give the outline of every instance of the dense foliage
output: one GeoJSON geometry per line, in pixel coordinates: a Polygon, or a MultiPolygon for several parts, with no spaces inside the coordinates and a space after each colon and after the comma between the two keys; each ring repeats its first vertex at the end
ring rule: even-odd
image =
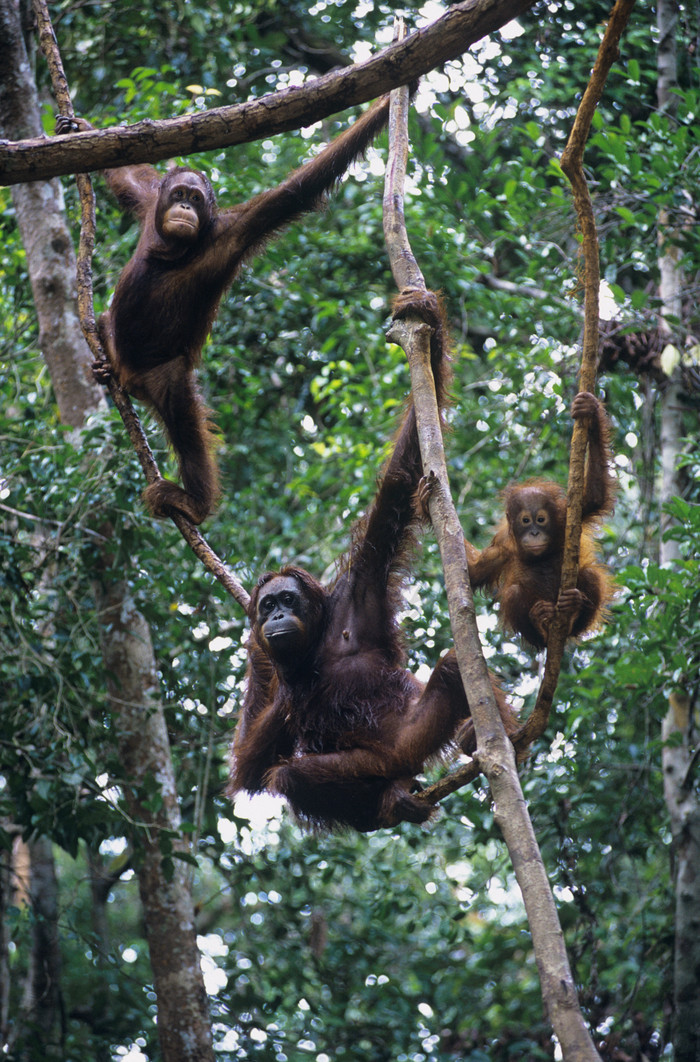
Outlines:
{"type": "MultiPolygon", "coordinates": [[[[358,836],[305,837],[273,806],[268,824],[251,823],[221,795],[244,665],[243,616],[169,527],[149,520],[140,502],[140,470],[114,412],[93,418],[77,439],[61,426],[44,364],[9,189],[0,189],[0,392],[0,559],[2,734],[0,745],[0,825],[48,835],[58,847],[66,1058],[158,1059],[152,990],[122,802],[109,780],[121,777],[98,645],[90,560],[100,519],[110,520],[126,576],[153,632],[185,823],[197,858],[194,885],[217,1047],[224,1059],[506,1060],[552,1057],[526,922],[485,791],[479,785],[450,797],[435,826],[358,836]],[[96,862],[116,879],[107,904],[109,938],[97,937],[87,878],[96,862]]],[[[576,226],[566,183],[556,162],[593,60],[608,4],[566,2],[537,7],[516,34],[498,34],[475,48],[471,59],[425,79],[411,120],[412,156],[406,213],[413,247],[429,285],[444,291],[454,337],[454,400],[447,446],[453,490],[468,538],[483,546],[496,515],[499,490],[514,476],[539,474],[565,481],[580,320],[576,226]]],[[[677,571],[657,567],[655,383],[620,362],[600,380],[614,430],[620,488],[616,513],[601,541],[621,588],[605,631],[568,654],[550,727],[523,768],[523,784],[556,894],[586,1017],[600,1042],[659,1058],[668,1037],[672,908],[660,762],[660,723],[671,688],[698,683],[698,466],[688,445],[687,495],[674,510],[684,559],[677,571]]],[[[222,503],[205,534],[246,583],[270,565],[294,558],[321,576],[347,546],[350,524],[368,503],[409,384],[405,364],[384,337],[393,291],[380,225],[384,141],[338,190],[324,215],[298,223],[249,268],[222,308],[200,378],[221,433],[222,503]]],[[[65,2],[51,5],[77,112],[99,124],[169,116],[257,95],[335,65],[360,45],[386,41],[394,6],[376,2],[150,4],[148,19],[133,6],[65,2]]],[[[685,67],[678,123],[656,116],[652,5],[640,0],[610,81],[586,158],[595,198],[603,272],[629,331],[653,329],[657,212],[683,210],[698,184],[697,75],[685,67]]],[[[271,185],[347,121],[343,115],[309,131],[190,159],[210,174],[223,204],[271,185]]],[[[428,533],[404,621],[413,666],[432,662],[451,641],[438,562],[428,533]]],[[[105,304],[136,235],[99,184],[96,309],[105,304]]],[[[530,705],[540,662],[498,633],[488,601],[478,598],[488,655],[518,704],[530,705]]],[[[11,920],[12,993],[20,993],[32,913],[17,906],[11,920]]],[[[682,229],[689,301],[700,258],[696,226],[682,229]]],[[[67,206],[77,235],[76,192],[66,180],[67,206]]],[[[688,396],[688,432],[697,426],[697,394],[688,396]]],[[[55,107],[46,94],[47,130],[55,107]]]]}

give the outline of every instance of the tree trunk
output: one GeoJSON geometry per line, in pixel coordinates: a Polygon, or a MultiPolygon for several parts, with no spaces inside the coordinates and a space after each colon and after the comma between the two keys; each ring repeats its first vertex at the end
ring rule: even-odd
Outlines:
{"type": "MultiPolygon", "coordinates": [[[[213,1062],[210,1022],[194,927],[194,912],[185,864],[171,853],[184,850],[175,782],[149,630],[130,596],[123,571],[114,571],[106,551],[100,569],[93,574],[100,594],[100,632],[111,706],[117,721],[123,777],[119,779],[135,829],[136,866],[158,1005],[158,1029],[164,1062],[213,1062]],[[155,813],[144,808],[141,785],[148,778],[151,807],[157,786],[160,809],[155,813]]],[[[72,243],[62,212],[62,192],[57,182],[38,182],[12,189],[18,224],[26,252],[40,329],[42,352],[47,361],[62,420],[75,428],[103,401],[101,389],[94,384],[88,371],[91,358],[79,326],[75,298],[76,261],[72,243]]],[[[0,0],[0,126],[4,135],[12,139],[41,132],[37,94],[23,32],[19,0],[0,0]]]]}
{"type": "MultiPolygon", "coordinates": [[[[96,968],[90,996],[79,1003],[71,1002],[70,1017],[87,1022],[93,1030],[101,1031],[110,1029],[113,1019],[112,993],[110,989],[110,935],[107,914],[107,905],[113,886],[118,880],[118,875],[109,874],[102,858],[97,850],[88,845],[86,853],[91,899],[91,923],[94,940],[93,953],[96,959],[96,968]]],[[[93,1046],[93,1062],[111,1062],[113,1056],[108,1047],[103,1044],[99,1047],[93,1046]]]]}
{"type": "MultiPolygon", "coordinates": [[[[10,963],[9,958],[9,945],[10,941],[7,914],[12,901],[12,870],[9,853],[6,849],[0,857],[0,1052],[6,1043],[9,1032],[10,963]]],[[[9,833],[10,823],[3,818],[0,822],[0,828],[9,833]]]]}
{"type": "Polygon", "coordinates": [[[158,1001],[158,1026],[164,1062],[201,1062],[213,1058],[207,1000],[201,973],[186,863],[177,855],[188,851],[180,830],[181,821],[167,730],[158,695],[158,681],[149,628],[129,598],[126,587],[117,581],[102,586],[100,597],[100,627],[110,703],[119,720],[119,752],[126,773],[122,784],[130,818],[143,826],[135,840],[137,847],[135,855],[145,926],[158,1001]],[[158,810],[153,812],[152,783],[157,778],[162,802],[158,810]]]}
{"type": "MultiPolygon", "coordinates": [[[[62,422],[74,428],[82,424],[87,410],[97,408],[102,398],[102,392],[92,378],[90,368],[92,358],[79,326],[76,307],[75,255],[63,212],[63,192],[58,180],[19,185],[11,190],[26,254],[30,280],[40,328],[39,344],[49,370],[62,422]]],[[[40,136],[42,132],[36,89],[23,34],[18,0],[0,0],[0,68],[3,72],[0,82],[0,126],[4,136],[14,139],[19,136],[40,136]]]]}
{"type": "Polygon", "coordinates": [[[51,842],[43,837],[27,844],[29,869],[29,898],[32,920],[32,943],[23,999],[18,1022],[15,1030],[13,1056],[21,1062],[34,1062],[36,1058],[57,1059],[63,1058],[63,1013],[60,989],[61,961],[58,928],[58,888],[51,842]]]}
{"type": "MultiPolygon", "coordinates": [[[[664,792],[673,838],[673,860],[672,877],[675,894],[674,1011],[673,1045],[675,1062],[697,1062],[700,1058],[700,904],[700,805],[693,782],[694,763],[693,752],[699,737],[688,692],[676,689],[669,697],[669,709],[662,728],[664,792]]],[[[683,492],[677,467],[681,448],[683,400],[681,396],[680,369],[677,365],[661,397],[661,506],[683,492]]],[[[674,244],[670,218],[662,211],[659,220],[659,252],[660,294],[662,305],[661,330],[667,341],[682,350],[682,337],[673,334],[672,320],[681,320],[683,279],[680,263],[680,248],[674,244]]],[[[659,38],[657,65],[659,109],[672,117],[678,100],[673,91],[677,84],[676,57],[678,0],[659,0],[657,7],[659,38]]],[[[680,558],[678,542],[661,538],[660,562],[668,566],[680,558]]],[[[670,517],[661,512],[661,533],[666,530],[670,517]]]]}

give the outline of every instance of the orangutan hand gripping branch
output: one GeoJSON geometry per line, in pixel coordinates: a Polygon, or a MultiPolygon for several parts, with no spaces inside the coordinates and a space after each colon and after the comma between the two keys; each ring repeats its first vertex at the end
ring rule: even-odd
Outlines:
{"type": "Polygon", "coordinates": [[[573,401],[572,414],[574,418],[590,417],[589,451],[584,483],[579,570],[577,587],[560,593],[566,514],[566,493],[557,483],[537,478],[508,486],[504,492],[505,514],[489,546],[480,552],[467,542],[470,581],[473,588],[485,586],[495,593],[500,603],[500,616],[503,626],[522,635],[527,642],[538,649],[546,647],[550,625],[558,605],[569,613],[569,635],[575,637],[593,628],[599,623],[612,596],[612,581],[607,569],[597,560],[594,535],[601,517],[612,512],[615,485],[610,473],[609,423],[602,405],[590,392],[580,392],[573,401]]]}
{"type": "MultiPolygon", "coordinates": [[[[262,576],[251,596],[247,688],[232,751],[230,794],[267,791],[283,795],[302,824],[319,827],[349,826],[364,832],[406,821],[424,822],[435,810],[413,795],[419,787],[415,777],[427,763],[458,742],[469,753],[475,749],[473,726],[454,651],[450,650],[438,663],[426,685],[407,670],[397,623],[401,592],[415,532],[414,496],[421,477],[421,461],[413,405],[407,410],[373,504],[354,531],[352,548],[337,580],[326,588],[301,567],[289,566],[262,576]]],[[[431,358],[439,406],[444,407],[447,376],[447,339],[442,309],[435,294],[410,291],[400,294],[393,310],[398,317],[414,309],[432,327],[431,358]]],[[[493,688],[508,733],[515,731],[517,722],[498,687],[493,688]]]]}
{"type": "MultiPolygon", "coordinates": [[[[290,222],[321,206],[325,195],[387,124],[390,98],[384,97],[316,156],[292,173],[279,186],[231,208],[220,210],[206,175],[181,166],[162,176],[150,165],[135,165],[104,170],[106,181],[122,207],[136,214],[142,229],[136,250],[119,277],[111,308],[100,317],[99,332],[110,365],[95,364],[95,375],[103,382],[111,372],[129,394],[148,403],[162,422],[178,459],[183,488],[165,479],[146,488],[144,498],[153,515],[163,517],[176,510],[198,524],[213,510],[218,494],[218,476],[208,412],[199,393],[194,372],[224,292],[233,282],[242,264],[260,250],[268,238],[290,222]]],[[[93,128],[85,119],[61,119],[57,124],[58,133],[93,128]]]]}

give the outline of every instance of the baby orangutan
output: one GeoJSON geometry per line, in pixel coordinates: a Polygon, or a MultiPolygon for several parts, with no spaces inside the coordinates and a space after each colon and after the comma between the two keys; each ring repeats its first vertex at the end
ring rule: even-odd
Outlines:
{"type": "Polygon", "coordinates": [[[545,648],[557,604],[569,613],[569,636],[576,637],[593,628],[599,623],[612,596],[612,582],[609,572],[597,559],[594,534],[601,517],[612,512],[615,485],[610,473],[609,424],[603,406],[593,394],[582,392],[575,397],[571,411],[574,418],[590,418],[589,447],[583,496],[581,541],[578,580],[575,588],[560,592],[566,518],[566,493],[557,483],[542,479],[531,479],[519,484],[509,484],[504,493],[505,513],[489,546],[480,552],[468,542],[467,549],[470,580],[473,588],[486,587],[498,597],[502,626],[516,632],[537,649],[545,648]]]}

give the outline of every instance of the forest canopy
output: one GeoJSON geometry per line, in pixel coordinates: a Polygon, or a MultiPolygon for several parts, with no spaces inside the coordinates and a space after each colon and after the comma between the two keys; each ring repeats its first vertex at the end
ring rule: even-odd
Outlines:
{"type": "MultiPolygon", "coordinates": [[[[228,749],[243,700],[247,617],[169,522],[152,519],[142,501],[143,472],[116,410],[93,381],[74,301],[80,206],[73,178],[4,186],[0,169],[0,596],[1,600],[0,881],[0,1024],[7,1057],[155,1061],[179,1058],[482,1060],[561,1058],[546,1017],[527,919],[483,776],[445,799],[434,824],[317,835],[301,831],[280,800],[227,799],[228,749]],[[179,1056],[174,1031],[189,1025],[203,1037],[193,1054],[179,1056]],[[195,954],[203,997],[176,984],[195,954]],[[148,768],[157,752],[168,775],[148,768]]],[[[555,899],[584,1019],[603,1060],[696,1059],[700,1021],[692,917],[698,909],[698,724],[700,501],[698,486],[698,130],[697,13],[691,5],[637,0],[596,114],[584,157],[600,244],[601,298],[597,392],[611,422],[617,495],[597,539],[616,586],[605,625],[566,650],[549,724],[518,770],[555,899]],[[687,922],[675,905],[682,888],[690,896],[687,922]]],[[[611,9],[607,2],[540,2],[423,76],[411,105],[405,215],[411,245],[429,288],[443,293],[452,340],[453,378],[445,444],[451,488],[464,533],[479,549],[490,543],[507,483],[536,475],[567,484],[582,323],[581,235],[560,160],[611,9]]],[[[207,541],[248,590],[263,572],[293,561],[326,580],[370,503],[411,387],[406,358],[385,335],[395,294],[381,223],[387,138],[383,133],[334,190],[325,209],[295,222],[242,270],[233,293],[224,295],[197,376],[215,423],[222,500],[203,526],[207,541]]],[[[129,5],[67,3],[49,5],[75,112],[99,129],[201,115],[299,86],[369,58],[391,42],[394,7],[378,2],[151,4],[147,15],[129,5]]],[[[276,184],[365,110],[360,105],[297,129],[174,158],[207,174],[221,205],[237,204],[276,184]]],[[[56,103],[28,12],[20,26],[12,0],[0,0],[1,126],[2,144],[54,135],[56,103]],[[25,43],[31,63],[14,62],[25,43]]],[[[436,538],[425,528],[400,617],[411,670],[424,676],[453,641],[436,538]]],[[[491,596],[479,590],[474,600],[484,653],[512,705],[527,718],[540,682],[543,656],[500,627],[491,596]]],[[[97,238],[92,261],[95,313],[106,310],[139,232],[95,172],[97,238]]],[[[135,401],[163,474],[177,479],[177,466],[156,420],[135,401]]],[[[409,31],[430,26],[447,8],[403,5],[409,31]]]]}

